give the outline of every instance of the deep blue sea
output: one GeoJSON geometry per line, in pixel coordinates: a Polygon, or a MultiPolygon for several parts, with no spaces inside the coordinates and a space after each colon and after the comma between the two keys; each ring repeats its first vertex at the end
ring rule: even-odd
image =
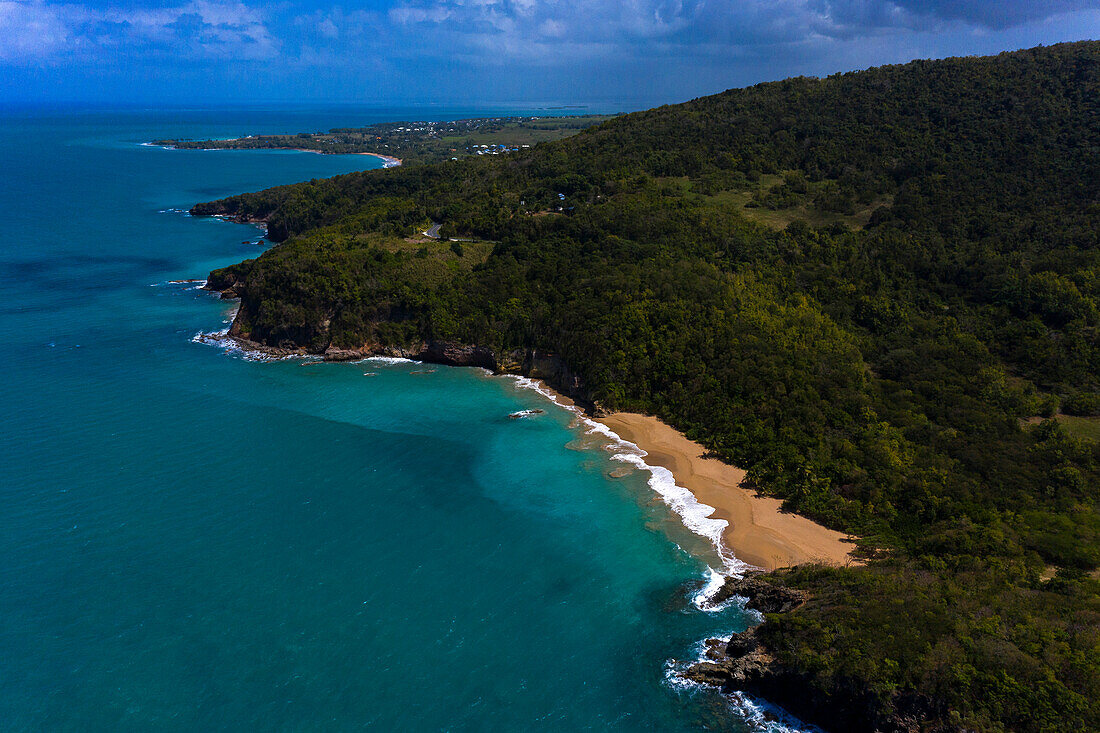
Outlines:
{"type": "Polygon", "coordinates": [[[313,364],[299,360],[261,362],[193,339],[224,327],[230,305],[181,281],[260,253],[258,229],[182,213],[197,201],[380,165],[373,157],[254,151],[171,151],[139,144],[160,137],[215,137],[325,129],[384,120],[475,115],[479,110],[72,110],[0,113],[0,342],[4,343],[0,451],[0,729],[37,731],[574,730],[753,730],[725,697],[668,683],[669,661],[695,658],[701,638],[742,630],[749,619],[737,606],[707,613],[692,603],[715,559],[707,541],[687,530],[649,485],[648,471],[613,479],[608,472],[623,467],[575,415],[514,380],[471,370],[403,363],[313,364]],[[526,408],[546,411],[521,420],[508,415],[526,408]]]}

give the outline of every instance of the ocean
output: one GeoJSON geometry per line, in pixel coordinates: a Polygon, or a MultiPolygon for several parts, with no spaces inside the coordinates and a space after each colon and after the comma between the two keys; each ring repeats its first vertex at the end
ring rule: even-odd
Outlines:
{"type": "Polygon", "coordinates": [[[699,655],[701,640],[745,629],[753,619],[736,606],[704,611],[697,600],[720,557],[662,499],[646,469],[616,478],[624,449],[520,380],[464,369],[382,360],[340,364],[258,360],[198,335],[224,329],[232,306],[184,281],[262,252],[255,227],[186,215],[194,202],[382,165],[376,158],[268,151],[172,151],[140,144],[163,137],[201,138],[325,129],[387,120],[477,116],[502,110],[327,109],[43,110],[0,112],[0,289],[0,338],[5,345],[0,468],[0,728],[26,731],[375,730],[784,730],[763,707],[674,682],[670,669],[699,655]]]}

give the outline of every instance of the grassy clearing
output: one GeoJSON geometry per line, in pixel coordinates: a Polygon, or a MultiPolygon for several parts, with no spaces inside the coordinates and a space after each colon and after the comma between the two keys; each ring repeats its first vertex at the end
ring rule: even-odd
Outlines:
{"type": "Polygon", "coordinates": [[[860,230],[867,224],[875,210],[892,202],[892,196],[881,196],[849,215],[835,212],[822,211],[811,206],[808,202],[826,182],[812,183],[803,203],[788,208],[774,209],[749,205],[758,192],[763,192],[783,182],[784,178],[779,174],[764,174],[749,188],[738,190],[724,190],[708,195],[693,190],[692,182],[686,177],[661,179],[662,184],[679,189],[681,195],[694,201],[719,208],[736,210],[748,219],[777,230],[782,229],[795,221],[803,221],[815,227],[823,227],[838,223],[843,224],[854,230],[860,230]]]}
{"type": "Polygon", "coordinates": [[[1081,417],[1059,414],[1057,418],[1060,424],[1065,428],[1066,432],[1076,438],[1100,442],[1100,417],[1081,417]]]}
{"type": "MultiPolygon", "coordinates": [[[[1080,439],[1100,442],[1100,417],[1084,417],[1060,414],[1053,416],[1070,436],[1080,439]]],[[[1033,427],[1041,423],[1045,418],[1037,416],[1021,421],[1025,427],[1033,427]]]]}

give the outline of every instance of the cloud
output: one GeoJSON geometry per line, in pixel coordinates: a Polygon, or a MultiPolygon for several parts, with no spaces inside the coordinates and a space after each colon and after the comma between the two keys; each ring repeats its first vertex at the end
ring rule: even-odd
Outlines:
{"type": "Polygon", "coordinates": [[[437,33],[454,40],[466,39],[474,46],[489,46],[493,35],[504,33],[515,34],[499,50],[522,49],[529,43],[537,44],[528,50],[536,51],[545,39],[560,39],[574,46],[595,43],[651,52],[639,45],[646,42],[680,48],[711,44],[746,45],[798,42],[817,37],[845,39],[874,35],[892,29],[922,31],[952,25],[1000,29],[1094,6],[1096,0],[939,0],[718,0],[483,0],[402,0],[389,11],[391,22],[408,30],[437,33]]]}
{"type": "Polygon", "coordinates": [[[341,6],[333,0],[133,0],[0,0],[0,96],[83,95],[86,88],[106,98],[210,95],[234,100],[244,93],[255,98],[417,100],[624,99],[669,100],[743,84],[801,74],[821,74],[925,57],[991,52],[1100,35],[1100,0],[607,0],[378,0],[341,6]]]}
{"type": "Polygon", "coordinates": [[[1095,0],[997,0],[993,2],[986,0],[942,0],[938,2],[924,2],[920,0],[895,0],[890,4],[918,17],[950,21],[961,21],[972,26],[998,30],[1007,28],[1065,13],[1095,8],[1095,0]]]}
{"type": "Polygon", "coordinates": [[[55,8],[50,8],[39,2],[18,2],[10,0],[0,0],[0,60],[4,61],[34,58],[52,55],[66,48],[71,41],[70,24],[55,8]]]}
{"type": "Polygon", "coordinates": [[[261,59],[273,57],[278,51],[278,41],[268,29],[260,12],[242,3],[194,0],[182,5],[167,8],[99,9],[69,3],[49,3],[42,0],[0,0],[0,61],[11,63],[31,63],[70,62],[78,58],[128,51],[148,57],[169,55],[181,59],[261,59]]]}

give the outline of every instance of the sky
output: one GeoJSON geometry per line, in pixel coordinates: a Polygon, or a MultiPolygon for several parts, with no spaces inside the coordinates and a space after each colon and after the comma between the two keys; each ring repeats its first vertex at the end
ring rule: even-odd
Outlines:
{"type": "Polygon", "coordinates": [[[265,3],[230,0],[107,1],[0,0],[0,105],[81,102],[149,104],[312,103],[415,104],[605,103],[630,108],[680,101],[730,88],[797,75],[815,76],[914,59],[991,53],[1067,41],[1100,38],[1100,0],[377,0],[347,5],[320,0],[277,0],[265,3]]]}

